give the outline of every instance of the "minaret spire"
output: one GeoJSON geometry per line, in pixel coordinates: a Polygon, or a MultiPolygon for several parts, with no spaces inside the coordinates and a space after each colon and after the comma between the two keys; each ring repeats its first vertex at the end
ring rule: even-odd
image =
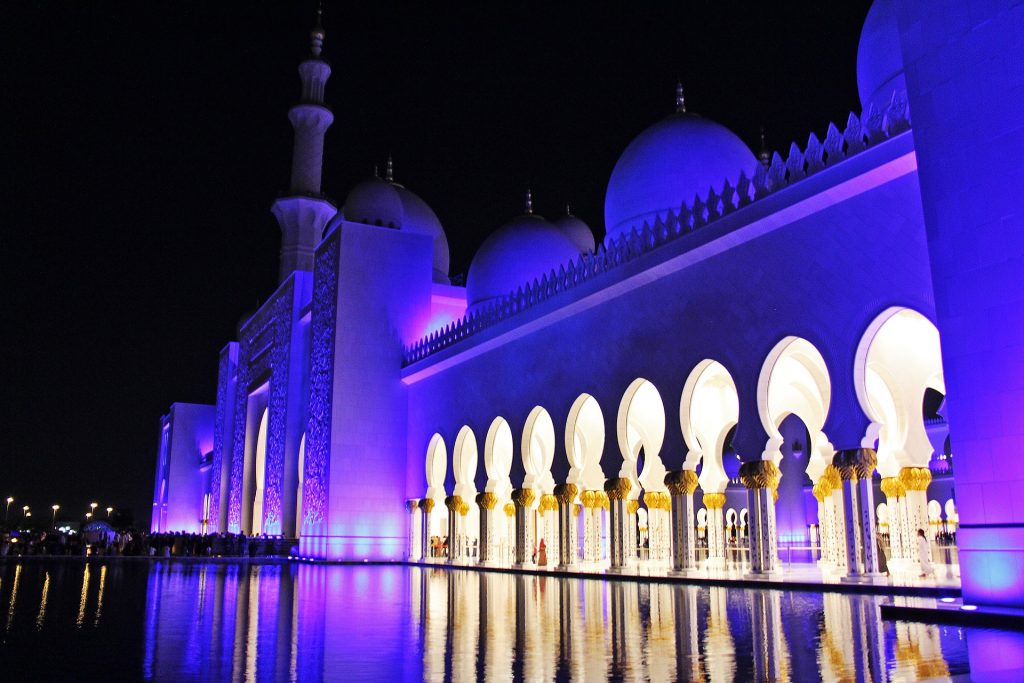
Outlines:
{"type": "Polygon", "coordinates": [[[313,250],[321,238],[324,226],[337,211],[331,203],[321,197],[324,138],[327,130],[333,122],[333,115],[324,100],[325,86],[331,74],[330,66],[321,58],[326,33],[322,24],[322,6],[318,6],[314,26],[310,33],[310,57],[301,63],[298,69],[301,81],[300,101],[288,111],[288,117],[294,129],[294,141],[289,196],[277,200],[271,207],[282,229],[282,242],[279,281],[283,282],[295,271],[313,271],[313,250]]]}
{"type": "Polygon", "coordinates": [[[316,15],[316,22],[310,34],[311,38],[311,55],[315,58],[319,58],[321,54],[323,45],[325,39],[326,33],[322,25],[322,0],[318,4],[316,15]]]}
{"type": "Polygon", "coordinates": [[[393,160],[391,154],[389,153],[386,163],[385,172],[385,180],[390,183],[394,182],[393,164],[393,160]]]}
{"type": "Polygon", "coordinates": [[[678,113],[685,113],[686,111],[685,99],[683,86],[681,80],[677,80],[675,95],[675,111],[678,113]]]}
{"type": "Polygon", "coordinates": [[[525,212],[528,216],[533,214],[532,191],[530,188],[527,188],[525,196],[525,212]]]}
{"type": "Polygon", "coordinates": [[[760,148],[758,158],[761,164],[767,168],[770,166],[771,160],[771,154],[766,143],[766,134],[764,126],[761,126],[760,131],[760,148]]]}

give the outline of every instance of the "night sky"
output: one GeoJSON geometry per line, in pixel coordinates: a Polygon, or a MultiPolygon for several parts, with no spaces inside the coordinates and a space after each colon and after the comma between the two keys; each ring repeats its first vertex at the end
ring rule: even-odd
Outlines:
{"type": "MultiPolygon", "coordinates": [[[[280,232],[268,208],[288,185],[292,131],[285,114],[299,94],[297,63],[307,55],[314,0],[267,1],[6,2],[0,28],[0,155],[5,199],[1,210],[0,494],[47,516],[56,501],[69,516],[81,517],[90,501],[131,509],[148,526],[160,415],[174,402],[214,402],[218,350],[234,336],[238,319],[276,288],[280,232]]],[[[627,3],[617,9],[557,8],[546,2],[514,9],[452,9],[448,3],[332,2],[325,7],[326,57],[334,69],[326,91],[336,122],[327,134],[324,191],[341,205],[348,189],[393,154],[396,179],[428,201],[447,230],[454,274],[465,272],[478,244],[522,208],[523,192],[530,185],[537,213],[557,218],[566,202],[602,237],[604,188],[618,155],[639,132],[672,111],[677,77],[685,84],[688,109],[728,125],[757,152],[760,126],[766,126],[769,148],[784,150],[859,108],[855,75],[856,41],[870,2],[736,3],[719,2],[627,3]]]]}

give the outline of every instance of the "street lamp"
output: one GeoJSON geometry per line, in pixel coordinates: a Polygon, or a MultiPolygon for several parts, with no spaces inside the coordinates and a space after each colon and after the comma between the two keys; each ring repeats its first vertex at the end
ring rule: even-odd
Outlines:
{"type": "Polygon", "coordinates": [[[51,506],[53,511],[52,526],[56,528],[55,520],[57,512],[60,508],[60,504],[55,504],[51,506]]]}
{"type": "Polygon", "coordinates": [[[6,500],[5,519],[5,524],[7,524],[10,505],[14,500],[13,497],[9,496],[6,500]]]}
{"type": "Polygon", "coordinates": [[[96,508],[97,506],[98,508],[98,503],[94,502],[90,504],[91,512],[94,513],[96,508]]]}
{"type": "Polygon", "coordinates": [[[113,507],[108,507],[106,508],[107,518],[109,519],[110,516],[113,510],[113,507]]]}
{"type": "Polygon", "coordinates": [[[94,513],[90,512],[85,515],[87,520],[92,518],[93,514],[94,513]]]}
{"type": "Polygon", "coordinates": [[[23,509],[23,516],[28,516],[29,511],[30,507],[28,505],[24,505],[22,509],[23,509]]]}

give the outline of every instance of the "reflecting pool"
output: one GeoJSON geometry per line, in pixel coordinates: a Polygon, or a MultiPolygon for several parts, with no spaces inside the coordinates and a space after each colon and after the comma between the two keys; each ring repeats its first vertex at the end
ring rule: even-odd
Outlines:
{"type": "Polygon", "coordinates": [[[975,670],[1024,667],[1024,634],[880,620],[877,598],[871,597],[560,578],[397,566],[330,566],[303,564],[202,563],[124,559],[98,562],[40,560],[0,562],[0,672],[14,678],[85,680],[434,680],[438,681],[697,680],[843,680],[876,681],[943,680],[975,670]]]}

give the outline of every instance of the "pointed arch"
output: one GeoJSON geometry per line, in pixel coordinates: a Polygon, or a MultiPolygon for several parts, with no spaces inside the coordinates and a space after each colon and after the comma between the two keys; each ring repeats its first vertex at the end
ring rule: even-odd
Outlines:
{"type": "Polygon", "coordinates": [[[537,489],[543,493],[552,493],[554,489],[554,481],[551,472],[554,457],[555,441],[554,425],[550,415],[542,406],[537,406],[531,410],[526,422],[522,438],[522,458],[526,475],[524,479],[523,487],[537,489]]]}
{"type": "Polygon", "coordinates": [[[623,466],[618,476],[631,479],[635,485],[629,496],[634,497],[639,495],[640,484],[647,490],[658,491],[665,490],[664,479],[666,471],[660,457],[665,431],[665,409],[661,396],[654,384],[643,378],[637,378],[629,385],[620,403],[617,419],[617,434],[619,447],[623,457],[623,466]],[[642,448],[644,459],[642,470],[637,472],[637,461],[642,448]]]}
{"type": "Polygon", "coordinates": [[[707,494],[724,492],[729,480],[723,465],[722,458],[726,437],[738,421],[739,413],[738,395],[735,383],[729,371],[720,362],[710,359],[704,359],[692,370],[684,386],[680,406],[680,422],[684,439],[689,449],[683,468],[693,470],[701,463],[700,486],[707,494]]]}
{"type": "Polygon", "coordinates": [[[921,408],[925,391],[930,388],[945,395],[945,389],[939,332],[930,320],[918,312],[908,308],[892,307],[883,312],[867,328],[858,347],[854,367],[854,383],[860,405],[871,421],[862,446],[873,447],[877,438],[878,468],[882,476],[895,476],[902,467],[926,467],[933,450],[925,426],[921,408]]]}
{"type": "Polygon", "coordinates": [[[600,463],[605,443],[605,429],[603,413],[598,402],[591,394],[583,393],[575,400],[570,410],[565,429],[565,447],[570,467],[567,482],[577,485],[581,490],[601,490],[606,478],[600,463]]]}
{"type": "Polygon", "coordinates": [[[764,456],[779,465],[782,455],[780,450],[783,440],[779,425],[791,414],[800,419],[810,435],[809,455],[806,472],[815,483],[832,459],[834,449],[822,430],[831,404],[831,382],[824,358],[815,346],[803,338],[788,336],[781,340],[767,356],[760,372],[757,389],[757,405],[762,425],[769,436],[764,456]]]}

